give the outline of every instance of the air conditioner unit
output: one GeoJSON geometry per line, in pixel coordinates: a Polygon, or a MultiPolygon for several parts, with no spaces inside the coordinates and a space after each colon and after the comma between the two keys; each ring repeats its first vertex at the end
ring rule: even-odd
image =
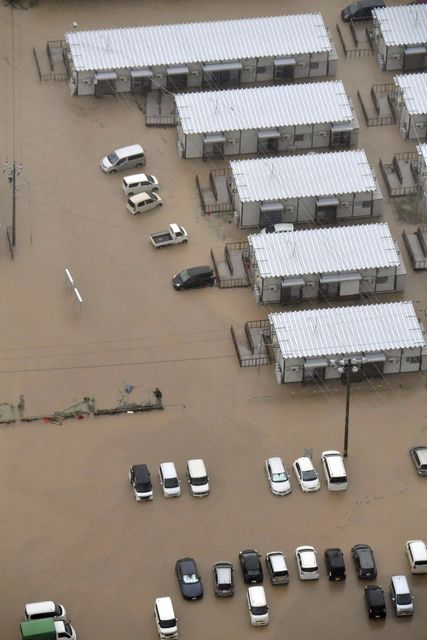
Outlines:
{"type": "Polygon", "coordinates": [[[253,71],[253,68],[251,67],[244,67],[244,71],[251,72],[253,71]]]}
{"type": "Polygon", "coordinates": [[[344,202],[340,202],[339,206],[342,208],[348,208],[350,207],[350,203],[347,201],[342,201],[344,202]]]}
{"type": "Polygon", "coordinates": [[[192,71],[191,74],[193,76],[198,76],[200,75],[200,71],[196,70],[194,71],[192,71]]]}
{"type": "Polygon", "coordinates": [[[289,140],[291,137],[291,135],[289,134],[283,134],[282,136],[282,140],[289,140]]]}
{"type": "Polygon", "coordinates": [[[415,123],[415,127],[418,128],[422,128],[426,126],[426,124],[422,122],[417,122],[419,123],[415,123]]]}
{"type": "Polygon", "coordinates": [[[327,132],[325,131],[322,131],[318,132],[318,135],[321,137],[325,137],[327,136],[327,132]]]}
{"type": "Polygon", "coordinates": [[[293,212],[295,210],[295,206],[291,205],[286,207],[285,208],[285,212],[293,212]]]}
{"type": "Polygon", "coordinates": [[[393,54],[392,57],[393,60],[399,60],[401,59],[401,55],[399,54],[393,54]]]}
{"type": "Polygon", "coordinates": [[[128,77],[124,76],[123,77],[119,77],[119,81],[120,81],[124,82],[128,80],[128,77]]]}
{"type": "Polygon", "coordinates": [[[157,74],[154,76],[158,79],[164,78],[163,77],[163,75],[161,74],[157,74]]]}
{"type": "Polygon", "coordinates": [[[296,65],[296,66],[301,67],[307,67],[308,65],[308,63],[304,62],[298,62],[296,65]]]}

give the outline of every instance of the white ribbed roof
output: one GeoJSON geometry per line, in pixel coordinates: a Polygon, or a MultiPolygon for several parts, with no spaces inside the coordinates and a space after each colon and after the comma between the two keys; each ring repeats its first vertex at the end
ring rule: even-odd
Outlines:
{"type": "Polygon", "coordinates": [[[235,161],[229,162],[239,196],[241,202],[253,202],[266,200],[271,200],[375,191],[376,186],[373,174],[364,150],[354,150],[341,152],[323,153],[316,153],[294,156],[288,156],[235,161]]]}
{"type": "Polygon", "coordinates": [[[269,319],[276,332],[283,358],[314,357],[318,356],[356,354],[402,348],[423,347],[426,343],[412,303],[411,301],[392,303],[311,310],[270,314],[269,319]]]}
{"type": "Polygon", "coordinates": [[[413,115],[420,114],[427,114],[427,73],[415,73],[417,74],[400,75],[394,76],[394,82],[402,92],[404,101],[409,114],[413,115]]]}
{"type": "Polygon", "coordinates": [[[353,121],[353,113],[343,83],[338,81],[289,85],[179,94],[175,96],[178,113],[184,133],[204,133],[307,124],[349,122],[353,121]]]}
{"type": "Polygon", "coordinates": [[[411,45],[427,43],[427,5],[405,5],[374,9],[372,13],[377,20],[379,24],[384,41],[387,46],[404,45],[411,45]]]}
{"type": "Polygon", "coordinates": [[[285,277],[312,274],[320,274],[350,272],[365,269],[398,266],[400,261],[387,223],[357,225],[265,234],[248,235],[248,242],[254,253],[261,277],[285,277]]]}
{"type": "Polygon", "coordinates": [[[123,28],[119,29],[67,32],[65,36],[70,49],[74,65],[77,70],[100,70],[200,62],[240,60],[247,58],[295,55],[305,53],[332,51],[332,45],[322,17],[320,13],[211,22],[123,28]]]}
{"type": "Polygon", "coordinates": [[[427,167],[427,144],[421,144],[416,147],[419,154],[422,156],[425,167],[427,167]]]}

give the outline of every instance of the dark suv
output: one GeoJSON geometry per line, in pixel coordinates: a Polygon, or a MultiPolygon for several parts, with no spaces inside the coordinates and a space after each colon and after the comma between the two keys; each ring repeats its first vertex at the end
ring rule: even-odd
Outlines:
{"type": "Polygon", "coordinates": [[[377,577],[377,571],[373,552],[369,545],[363,544],[359,544],[352,547],[351,552],[356,566],[357,574],[360,579],[371,579],[377,577]]]}
{"type": "Polygon", "coordinates": [[[325,562],[328,573],[329,580],[334,581],[342,581],[346,579],[346,572],[343,554],[340,548],[329,548],[324,551],[325,562]]]}
{"type": "Polygon", "coordinates": [[[150,473],[146,464],[138,464],[136,465],[132,465],[129,470],[129,480],[133,488],[136,500],[139,501],[153,500],[153,491],[150,473]]]}
{"type": "Polygon", "coordinates": [[[261,583],[263,582],[263,572],[260,560],[260,555],[256,550],[248,549],[239,552],[239,559],[242,571],[244,582],[248,584],[261,583]]]}
{"type": "Polygon", "coordinates": [[[365,600],[368,611],[369,618],[386,618],[386,608],[383,587],[375,585],[365,586],[365,600]]]}
{"type": "Polygon", "coordinates": [[[211,267],[207,266],[202,266],[198,267],[192,267],[175,274],[172,279],[172,285],[177,290],[194,288],[213,285],[215,280],[214,273],[211,267]]]}

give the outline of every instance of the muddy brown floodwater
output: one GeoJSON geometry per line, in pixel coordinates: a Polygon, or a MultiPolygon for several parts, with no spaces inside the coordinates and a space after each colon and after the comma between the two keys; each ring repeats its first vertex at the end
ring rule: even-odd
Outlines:
{"type": "Polygon", "coordinates": [[[11,200],[6,177],[0,178],[1,227],[0,402],[18,403],[20,393],[25,396],[27,414],[48,414],[94,394],[100,407],[117,404],[127,383],[135,386],[128,399],[147,401],[156,385],[163,391],[165,412],[71,420],[59,426],[41,422],[0,425],[0,575],[0,639],[17,639],[25,602],[52,598],[66,605],[80,640],[156,639],[152,610],[155,596],[172,595],[182,639],[307,638],[337,640],[425,638],[427,623],[427,576],[411,576],[416,610],[413,619],[397,620],[390,612],[385,622],[369,622],[363,604],[363,582],[356,579],[349,552],[353,543],[371,544],[378,563],[378,582],[387,590],[391,574],[409,573],[403,545],[410,538],[427,539],[427,481],[416,476],[407,451],[412,444],[427,443],[425,375],[392,376],[352,387],[347,491],[334,496],[323,487],[317,495],[303,495],[295,483],[292,495],[279,499],[270,495],[262,469],[265,457],[282,454],[288,466],[309,447],[319,471],[321,450],[342,447],[345,393],[337,382],[323,388],[276,385],[272,366],[240,370],[230,337],[230,324],[240,329],[246,320],[263,319],[271,309],[257,306],[249,291],[212,289],[178,293],[170,287],[171,274],[189,265],[208,262],[211,247],[221,254],[225,240],[242,239],[245,235],[227,220],[202,216],[194,184],[195,171],[206,177],[210,166],[177,158],[174,129],[147,129],[132,96],[101,100],[70,96],[65,83],[39,83],[31,47],[42,51],[47,40],[61,39],[75,20],[81,29],[242,17],[320,10],[332,33],[340,58],[338,74],[352,98],[361,124],[359,146],[366,149],[384,193],[384,217],[400,243],[409,273],[405,298],[413,300],[418,314],[424,316],[427,301],[426,274],[413,272],[400,239],[403,226],[386,194],[377,159],[416,148],[402,140],[396,126],[366,129],[357,101],[356,89],[391,81],[391,74],[379,72],[372,57],[345,61],[336,30],[341,2],[330,0],[320,3],[272,0],[207,1],[40,1],[39,8],[14,12],[13,40],[10,8],[0,6],[0,138],[2,155],[24,165],[18,180],[16,259],[10,259],[4,231],[11,218],[11,200]],[[142,141],[148,157],[147,170],[159,176],[164,207],[137,219],[126,213],[119,175],[104,176],[98,168],[99,159],[114,147],[142,141]],[[287,588],[266,586],[272,623],[260,631],[251,628],[237,560],[239,550],[250,546],[264,553],[281,548],[287,555],[292,580],[287,588]],[[180,499],[168,501],[161,496],[155,470],[161,461],[174,460],[183,479],[186,459],[204,457],[211,477],[212,495],[203,501],[191,498],[185,487],[180,499]],[[206,587],[202,602],[183,602],[174,575],[175,560],[188,554],[197,560],[206,587]],[[136,504],[126,478],[130,463],[147,462],[155,479],[155,500],[150,504],[136,504]],[[211,563],[223,559],[236,562],[236,597],[225,601],[213,598],[211,563]],[[306,584],[297,579],[294,550],[300,544],[315,545],[320,557],[321,579],[306,584]],[[184,224],[190,235],[189,244],[154,252],[147,235],[174,221],[184,224]],[[345,584],[329,584],[323,564],[323,550],[330,545],[343,547],[349,575],[345,584]],[[80,313],[64,283],[64,268],[69,267],[85,302],[80,313]]]}

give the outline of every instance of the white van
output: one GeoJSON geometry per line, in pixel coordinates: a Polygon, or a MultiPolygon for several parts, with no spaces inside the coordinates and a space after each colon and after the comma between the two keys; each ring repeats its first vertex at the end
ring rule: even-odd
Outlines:
{"type": "Polygon", "coordinates": [[[145,192],[150,192],[159,189],[159,183],[156,177],[142,173],[123,177],[122,186],[124,193],[128,196],[132,196],[138,193],[145,192]]]}
{"type": "Polygon", "coordinates": [[[263,586],[252,586],[248,588],[247,595],[247,599],[251,624],[254,626],[268,625],[269,621],[268,605],[266,600],[265,591],[263,586]]]}
{"type": "Polygon", "coordinates": [[[160,196],[155,192],[148,193],[142,192],[128,198],[127,205],[127,209],[134,215],[145,212],[163,204],[160,196]]]}
{"type": "Polygon", "coordinates": [[[155,599],[154,613],[156,624],[160,640],[177,639],[178,635],[177,620],[174,611],[172,601],[170,597],[160,597],[155,599]]]}
{"type": "Polygon", "coordinates": [[[191,494],[195,497],[201,497],[208,496],[210,491],[209,484],[209,479],[203,459],[192,459],[187,461],[186,473],[191,494]]]}
{"type": "Polygon", "coordinates": [[[322,452],[321,457],[324,472],[327,483],[328,489],[332,491],[347,490],[348,481],[343,459],[339,451],[330,450],[322,452]]]}
{"type": "Polygon", "coordinates": [[[289,574],[286,563],[285,557],[283,553],[279,551],[274,551],[266,554],[266,564],[268,571],[270,575],[271,582],[273,585],[284,584],[289,584],[289,574]]]}
{"type": "Polygon", "coordinates": [[[40,602],[26,603],[24,613],[26,621],[37,620],[47,618],[52,618],[58,620],[67,621],[67,614],[65,609],[63,606],[52,601],[42,601],[40,602]]]}
{"type": "Polygon", "coordinates": [[[427,548],[425,543],[421,540],[411,540],[406,542],[406,550],[410,565],[412,573],[427,573],[427,548]]]}
{"type": "Polygon", "coordinates": [[[411,592],[406,576],[402,575],[395,576],[392,576],[390,586],[390,596],[393,608],[397,616],[403,616],[412,615],[414,610],[413,602],[414,598],[411,592]]]}
{"type": "Polygon", "coordinates": [[[101,169],[106,173],[115,173],[115,172],[137,167],[141,167],[145,165],[145,156],[144,151],[141,145],[137,144],[117,149],[102,159],[100,165],[101,169]]]}

